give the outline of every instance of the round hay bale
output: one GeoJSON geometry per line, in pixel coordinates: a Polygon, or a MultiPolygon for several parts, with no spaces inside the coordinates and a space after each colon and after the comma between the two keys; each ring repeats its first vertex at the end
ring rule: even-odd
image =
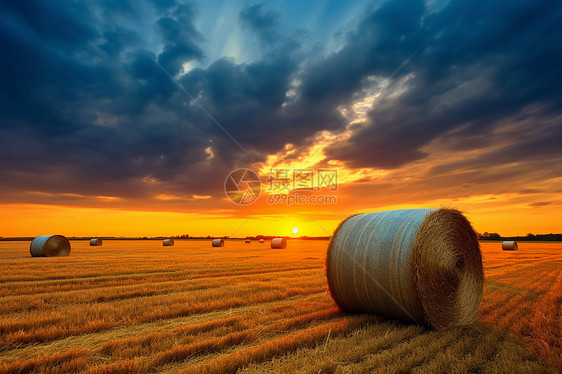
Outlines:
{"type": "Polygon", "coordinates": [[[71,247],[70,243],[67,238],[61,235],[45,235],[34,238],[30,245],[30,252],[32,257],[44,257],[67,256],[69,255],[71,247]]]}
{"type": "Polygon", "coordinates": [[[251,243],[252,242],[248,239],[246,239],[245,242],[247,244],[251,243]]]}
{"type": "Polygon", "coordinates": [[[285,249],[287,246],[287,242],[286,238],[273,238],[271,242],[271,248],[274,249],[285,249]]]}
{"type": "Polygon", "coordinates": [[[518,250],[518,243],[515,241],[503,241],[502,244],[502,250],[518,250]]]}
{"type": "Polygon", "coordinates": [[[102,239],[100,238],[92,238],[90,241],[90,246],[102,246],[103,242],[102,244],[102,239]]]}
{"type": "Polygon", "coordinates": [[[340,223],[331,240],[327,251],[326,270],[330,293],[338,306],[344,311],[364,313],[374,313],[395,319],[429,325],[437,329],[472,323],[482,299],[483,285],[483,271],[481,254],[477,237],[470,223],[457,209],[407,209],[351,216],[340,223]]]}
{"type": "Polygon", "coordinates": [[[225,242],[224,239],[213,239],[212,242],[212,247],[224,247],[225,242]]]}
{"type": "Polygon", "coordinates": [[[265,243],[265,240],[263,239],[259,239],[259,243],[265,243]]]}
{"type": "Polygon", "coordinates": [[[175,244],[174,239],[164,239],[163,242],[163,246],[174,246],[175,244]]]}

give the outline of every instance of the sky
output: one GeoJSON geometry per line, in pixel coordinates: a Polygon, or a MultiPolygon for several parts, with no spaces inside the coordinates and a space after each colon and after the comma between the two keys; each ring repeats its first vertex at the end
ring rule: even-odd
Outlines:
{"type": "Polygon", "coordinates": [[[185,234],[196,236],[290,235],[295,226],[301,235],[326,236],[348,215],[394,209],[456,207],[464,212],[478,232],[498,232],[503,235],[562,232],[562,8],[560,1],[400,0],[376,1],[183,1],[179,0],[81,1],[4,0],[0,6],[0,186],[0,236],[32,236],[52,233],[73,236],[163,236],[185,234]]]}

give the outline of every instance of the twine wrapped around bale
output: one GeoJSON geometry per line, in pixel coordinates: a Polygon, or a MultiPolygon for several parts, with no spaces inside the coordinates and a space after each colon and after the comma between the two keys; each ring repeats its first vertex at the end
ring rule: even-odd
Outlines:
{"type": "Polygon", "coordinates": [[[102,239],[100,238],[92,238],[90,241],[90,246],[102,246],[102,239]]]}
{"type": "Polygon", "coordinates": [[[212,242],[212,247],[224,247],[225,242],[224,239],[213,239],[212,242]]]}
{"type": "Polygon", "coordinates": [[[61,235],[46,235],[42,236],[39,236],[34,239],[33,240],[30,245],[30,252],[32,257],[44,257],[67,256],[69,255],[71,247],[70,243],[67,238],[61,235]]]}
{"type": "Polygon", "coordinates": [[[261,244],[265,243],[265,240],[263,239],[259,239],[259,243],[261,244]]]}
{"type": "Polygon", "coordinates": [[[174,246],[175,244],[174,239],[164,239],[163,242],[163,246],[174,246]]]}
{"type": "Polygon", "coordinates": [[[287,242],[286,238],[273,238],[271,242],[271,248],[274,249],[285,249],[287,246],[287,242]]]}
{"type": "Polygon", "coordinates": [[[329,289],[337,305],[344,311],[364,313],[374,313],[400,320],[430,325],[437,329],[472,323],[482,298],[483,286],[483,273],[481,253],[476,235],[470,223],[457,209],[412,209],[390,211],[352,216],[341,222],[331,239],[327,253],[326,270],[329,289]]]}
{"type": "Polygon", "coordinates": [[[515,241],[503,241],[502,244],[502,250],[518,250],[518,243],[515,241]]]}

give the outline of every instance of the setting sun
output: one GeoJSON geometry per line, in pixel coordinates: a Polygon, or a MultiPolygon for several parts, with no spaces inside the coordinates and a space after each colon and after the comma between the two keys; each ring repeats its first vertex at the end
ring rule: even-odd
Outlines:
{"type": "Polygon", "coordinates": [[[299,230],[297,227],[293,227],[292,229],[292,233],[295,234],[297,234],[299,230]]]}

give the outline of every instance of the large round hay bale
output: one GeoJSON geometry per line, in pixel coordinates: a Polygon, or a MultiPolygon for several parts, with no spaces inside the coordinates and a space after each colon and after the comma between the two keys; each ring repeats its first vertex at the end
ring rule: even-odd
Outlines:
{"type": "Polygon", "coordinates": [[[174,239],[164,239],[163,242],[163,246],[174,246],[175,242],[174,243],[174,239]]]}
{"type": "Polygon", "coordinates": [[[502,244],[502,250],[518,250],[518,243],[515,241],[503,241],[502,244]]]}
{"type": "Polygon", "coordinates": [[[274,249],[285,249],[287,246],[287,242],[286,238],[273,238],[271,242],[271,248],[274,249]]]}
{"type": "Polygon", "coordinates": [[[103,242],[102,244],[102,239],[100,238],[92,238],[90,241],[90,246],[102,246],[103,242]]]}
{"type": "Polygon", "coordinates": [[[224,239],[213,239],[212,242],[212,247],[223,247],[225,243],[224,239]]]}
{"type": "Polygon", "coordinates": [[[430,325],[437,328],[468,324],[473,321],[482,298],[483,286],[483,271],[481,254],[477,237],[470,223],[457,209],[412,209],[390,211],[352,216],[341,222],[332,237],[327,251],[326,268],[329,289],[337,305],[344,311],[376,314],[400,320],[430,325]]]}
{"type": "Polygon", "coordinates": [[[259,239],[259,243],[265,243],[265,240],[263,239],[259,239]]]}
{"type": "Polygon", "coordinates": [[[71,247],[70,243],[67,238],[61,235],[45,235],[34,238],[30,245],[30,252],[32,257],[44,257],[67,256],[69,255],[71,247]]]}
{"type": "Polygon", "coordinates": [[[246,239],[245,242],[247,244],[251,243],[252,242],[248,239],[246,239]]]}

